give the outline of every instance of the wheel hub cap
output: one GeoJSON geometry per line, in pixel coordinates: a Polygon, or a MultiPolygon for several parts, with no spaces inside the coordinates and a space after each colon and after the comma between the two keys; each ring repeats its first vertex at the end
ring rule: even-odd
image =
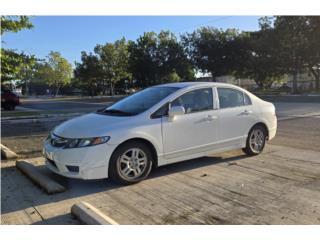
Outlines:
{"type": "Polygon", "coordinates": [[[264,144],[265,138],[263,131],[259,129],[255,129],[252,133],[250,137],[250,145],[253,151],[258,152],[260,152],[262,149],[264,144]]]}
{"type": "Polygon", "coordinates": [[[129,179],[134,179],[139,177],[143,174],[147,164],[147,158],[145,152],[138,148],[131,148],[121,155],[118,160],[118,169],[120,173],[124,178],[129,179]]]}

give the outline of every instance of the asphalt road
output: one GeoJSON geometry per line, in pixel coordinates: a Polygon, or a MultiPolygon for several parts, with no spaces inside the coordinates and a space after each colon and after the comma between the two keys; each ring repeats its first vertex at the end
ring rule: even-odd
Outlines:
{"type": "Polygon", "coordinates": [[[36,101],[23,101],[21,105],[17,108],[17,110],[38,111],[62,111],[70,113],[80,112],[79,113],[93,112],[104,107],[106,107],[112,104],[112,101],[100,102],[86,102],[77,100],[73,101],[69,101],[43,100],[40,100],[36,101]]]}
{"type": "MultiPolygon", "coordinates": [[[[97,111],[98,109],[109,106],[114,102],[122,98],[120,97],[106,98],[77,99],[66,100],[44,99],[30,99],[22,100],[22,105],[16,109],[18,110],[35,111],[61,111],[71,113],[84,113],[97,111]]],[[[296,97],[276,97],[272,98],[268,97],[264,97],[265,100],[275,103],[277,114],[280,117],[285,117],[294,115],[298,115],[312,113],[320,113],[320,97],[307,97],[301,96],[300,98],[296,97]]]]}

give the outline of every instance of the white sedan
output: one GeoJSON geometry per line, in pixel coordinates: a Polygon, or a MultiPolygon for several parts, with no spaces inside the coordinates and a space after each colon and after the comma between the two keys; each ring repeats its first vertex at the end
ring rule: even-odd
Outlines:
{"type": "Polygon", "coordinates": [[[270,140],[276,135],[277,121],[274,105],[259,98],[247,91],[234,85],[219,83],[182,82],[151,87],[130,96],[104,109],[69,120],[56,127],[50,134],[44,143],[43,153],[46,159],[46,166],[56,173],[68,177],[86,179],[110,178],[124,184],[136,183],[146,178],[154,166],[160,166],[224,151],[242,148],[247,155],[257,155],[263,151],[266,140],[270,140]]]}

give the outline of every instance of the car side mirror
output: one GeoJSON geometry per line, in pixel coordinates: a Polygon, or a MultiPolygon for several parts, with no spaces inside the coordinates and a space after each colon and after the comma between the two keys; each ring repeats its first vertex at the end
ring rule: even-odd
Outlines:
{"type": "Polygon", "coordinates": [[[168,118],[169,116],[168,120],[170,121],[174,121],[175,117],[180,115],[184,115],[185,114],[185,110],[183,106],[173,106],[169,109],[168,114],[168,118]]]}

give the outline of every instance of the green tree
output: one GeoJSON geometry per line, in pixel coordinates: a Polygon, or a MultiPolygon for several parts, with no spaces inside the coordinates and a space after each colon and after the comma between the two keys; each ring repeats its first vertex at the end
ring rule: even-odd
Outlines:
{"type": "Polygon", "coordinates": [[[197,30],[190,34],[186,34],[182,36],[182,41],[188,53],[194,64],[201,72],[206,73],[210,73],[214,79],[216,77],[232,73],[233,69],[237,67],[238,62],[237,61],[239,55],[242,49],[237,45],[240,42],[236,41],[240,34],[237,30],[233,29],[229,29],[225,30],[209,27],[204,27],[197,30]]]}
{"type": "Polygon", "coordinates": [[[103,70],[100,62],[97,56],[91,53],[87,54],[86,52],[82,52],[81,55],[81,63],[76,62],[76,67],[74,71],[74,75],[75,77],[73,81],[74,85],[85,91],[91,96],[93,96],[97,94],[99,87],[99,86],[103,80],[103,70]]]}
{"type": "Polygon", "coordinates": [[[247,77],[252,79],[255,81],[259,88],[263,89],[270,88],[274,82],[282,78],[285,72],[281,67],[281,59],[278,54],[281,50],[280,43],[277,35],[272,27],[270,18],[261,18],[259,22],[260,27],[260,31],[242,33],[237,39],[239,48],[243,51],[237,55],[237,65],[234,74],[237,77],[247,77]]]}
{"type": "Polygon", "coordinates": [[[152,32],[146,32],[135,41],[129,41],[129,68],[131,73],[133,77],[136,81],[136,85],[140,87],[145,87],[156,84],[158,63],[156,58],[157,44],[157,37],[156,33],[152,32]]]}
{"type": "Polygon", "coordinates": [[[128,70],[128,61],[129,57],[128,52],[128,44],[124,38],[120,39],[122,40],[118,40],[113,43],[107,43],[104,45],[97,45],[94,50],[97,55],[99,60],[102,67],[102,74],[101,78],[103,83],[101,84],[103,93],[104,94],[107,87],[109,85],[111,95],[114,95],[114,87],[115,83],[123,79],[131,79],[131,75],[128,70]]]}
{"type": "Polygon", "coordinates": [[[23,29],[29,29],[33,28],[33,24],[30,22],[29,17],[25,16],[12,17],[10,16],[1,16],[1,35],[7,32],[17,32],[23,29]]]}
{"type": "MultiPolygon", "coordinates": [[[[7,49],[1,48],[1,52],[0,56],[1,60],[1,82],[9,81],[15,79],[19,79],[23,78],[28,70],[32,68],[36,61],[36,57],[27,55],[23,52],[19,53],[16,51],[11,49],[7,49]]],[[[29,29],[33,27],[32,23],[30,22],[28,17],[24,16],[16,17],[5,16],[1,16],[1,36],[8,32],[17,32],[23,29],[29,29]]],[[[2,44],[6,44],[3,41],[2,44]]]]}
{"type": "Polygon", "coordinates": [[[314,76],[316,80],[316,88],[319,88],[320,76],[320,16],[276,16],[274,22],[274,30],[277,34],[281,45],[281,51],[278,53],[282,60],[281,66],[289,73],[293,75],[293,91],[297,92],[297,77],[299,73],[311,72],[314,76]]]}
{"type": "Polygon", "coordinates": [[[43,66],[39,68],[38,74],[50,87],[54,87],[56,89],[55,94],[56,96],[58,93],[60,88],[70,83],[72,75],[72,67],[70,63],[64,58],[63,58],[59,52],[57,52],[51,51],[47,57],[46,61],[43,65],[43,66]]]}
{"type": "MultiPolygon", "coordinates": [[[[159,62],[159,76],[162,81],[167,78],[171,81],[178,81],[182,80],[187,81],[194,79],[194,68],[186,53],[184,48],[182,44],[178,42],[176,36],[172,33],[168,31],[161,31],[158,35],[157,57],[159,62]]],[[[163,81],[167,83],[167,80],[163,81]]]]}
{"type": "Polygon", "coordinates": [[[161,83],[167,82],[168,76],[173,76],[177,75],[176,79],[188,81],[194,78],[194,71],[193,66],[186,53],[183,46],[178,42],[176,36],[172,33],[168,31],[162,31],[158,34],[151,32],[147,32],[138,38],[136,42],[130,42],[129,47],[129,55],[130,53],[129,64],[133,77],[133,78],[137,80],[137,86],[144,87],[161,83]]]}

